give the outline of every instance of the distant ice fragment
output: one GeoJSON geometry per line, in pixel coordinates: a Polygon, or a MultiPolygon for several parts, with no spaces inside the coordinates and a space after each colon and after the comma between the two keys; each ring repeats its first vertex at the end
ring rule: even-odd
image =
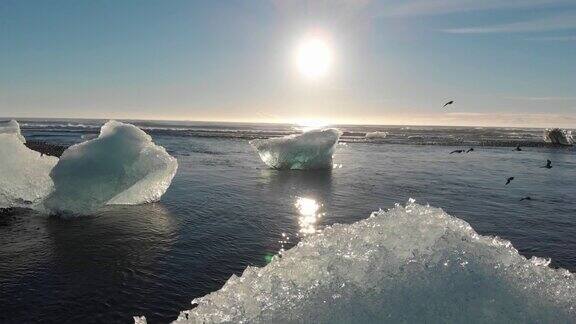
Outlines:
{"type": "Polygon", "coordinates": [[[16,135],[18,139],[24,143],[26,143],[26,139],[24,137],[21,133],[19,123],[15,120],[10,120],[8,121],[0,121],[0,134],[11,134],[16,135]]]}
{"type": "Polygon", "coordinates": [[[49,175],[51,169],[56,165],[58,158],[43,155],[26,147],[20,134],[17,122],[8,132],[6,127],[0,129],[0,208],[19,207],[33,207],[52,191],[53,183],[49,175]]]}
{"type": "Polygon", "coordinates": [[[574,142],[571,131],[566,130],[558,128],[552,129],[546,129],[544,132],[544,140],[549,143],[553,144],[558,145],[570,146],[574,144],[574,142]]]}
{"type": "Polygon", "coordinates": [[[369,132],[365,134],[365,138],[367,139],[374,140],[380,140],[386,138],[388,134],[388,132],[376,131],[372,132],[369,132]]]}
{"type": "Polygon", "coordinates": [[[435,323],[495,322],[502,323],[571,323],[576,319],[576,277],[566,270],[549,268],[545,260],[536,258],[529,260],[519,254],[508,241],[479,235],[465,222],[449,215],[440,209],[424,206],[410,202],[404,207],[398,206],[388,211],[376,212],[369,218],[350,225],[334,225],[317,234],[306,237],[295,247],[285,252],[263,268],[248,267],[240,277],[233,275],[220,290],[194,300],[197,307],[181,313],[175,323],[352,323],[420,323],[424,322],[435,323]]]}
{"type": "Polygon", "coordinates": [[[134,321],[134,324],[147,324],[147,321],[145,317],[143,316],[135,316],[133,317],[134,321]]]}
{"type": "Polygon", "coordinates": [[[97,138],[72,146],[65,151],[59,161],[50,174],[54,182],[55,190],[47,198],[44,203],[45,207],[53,212],[84,214],[91,213],[106,204],[138,204],[156,201],[163,195],[169,186],[176,172],[178,164],[175,158],[169,155],[163,147],[154,144],[150,136],[135,126],[115,121],[111,121],[102,126],[100,134],[97,138]]]}
{"type": "Polygon", "coordinates": [[[337,143],[342,133],[336,129],[323,129],[321,130],[313,130],[299,134],[276,138],[254,140],[250,142],[256,149],[263,162],[271,168],[276,169],[294,169],[298,170],[315,169],[329,169],[333,167],[332,158],[337,143]]]}

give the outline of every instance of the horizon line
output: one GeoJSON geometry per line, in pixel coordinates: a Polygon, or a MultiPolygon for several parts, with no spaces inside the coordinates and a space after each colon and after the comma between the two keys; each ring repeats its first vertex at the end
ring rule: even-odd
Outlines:
{"type": "MultiPolygon", "coordinates": [[[[33,120],[37,119],[42,120],[81,120],[104,121],[116,120],[130,122],[130,121],[141,122],[147,121],[156,122],[178,122],[201,123],[214,123],[237,124],[258,124],[281,125],[285,125],[304,126],[295,122],[260,121],[242,121],[220,120],[212,120],[168,119],[148,119],[126,118],[101,118],[79,117],[18,117],[14,116],[8,117],[4,116],[0,116],[0,120],[33,120]]],[[[552,126],[515,126],[503,125],[499,126],[477,125],[457,125],[435,124],[420,124],[416,123],[398,124],[393,123],[389,124],[357,123],[327,123],[327,124],[317,128],[329,128],[333,126],[389,126],[393,127],[412,126],[437,127],[441,127],[484,128],[507,128],[530,129],[562,128],[564,127],[552,126]]],[[[570,130],[575,128],[564,128],[570,130]]]]}

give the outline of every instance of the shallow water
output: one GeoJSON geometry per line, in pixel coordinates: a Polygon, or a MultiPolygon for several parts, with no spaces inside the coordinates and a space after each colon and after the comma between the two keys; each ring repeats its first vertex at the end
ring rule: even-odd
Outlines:
{"type": "MultiPolygon", "coordinates": [[[[97,215],[71,219],[47,217],[21,209],[0,217],[0,323],[38,322],[131,322],[132,315],[146,315],[149,323],[166,322],[175,319],[181,310],[190,308],[190,300],[220,288],[231,274],[240,274],[247,265],[263,265],[282,248],[290,248],[304,235],[334,223],[350,223],[367,217],[372,211],[406,202],[411,196],[419,202],[442,207],[452,215],[467,220],[480,234],[497,235],[512,241],[522,254],[553,258],[553,265],[576,271],[576,203],[572,200],[576,195],[576,161],[572,148],[530,147],[519,153],[508,147],[476,147],[474,152],[466,154],[448,154],[458,147],[450,146],[354,142],[338,145],[335,157],[336,168],[330,172],[276,171],[267,169],[245,138],[221,136],[184,136],[151,131],[155,140],[178,159],[179,169],[171,187],[159,203],[141,206],[111,207],[97,215]],[[555,166],[549,170],[542,167],[548,158],[555,166]],[[509,186],[503,184],[510,175],[516,178],[509,186]],[[523,196],[532,196],[532,201],[519,201],[523,196]]],[[[23,126],[25,137],[70,145],[93,133],[90,128],[38,128],[23,126]]],[[[254,133],[264,129],[253,126],[241,126],[254,133]]],[[[450,136],[450,130],[442,130],[442,137],[450,136]]]]}

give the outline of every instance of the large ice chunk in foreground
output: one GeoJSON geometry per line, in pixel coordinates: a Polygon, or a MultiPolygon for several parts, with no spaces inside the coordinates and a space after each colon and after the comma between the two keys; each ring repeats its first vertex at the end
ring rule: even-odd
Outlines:
{"type": "Polygon", "coordinates": [[[311,169],[327,169],[332,168],[332,156],[338,140],[342,133],[336,129],[324,129],[322,130],[313,130],[300,134],[291,135],[279,138],[261,139],[254,140],[250,142],[257,150],[262,161],[271,168],[278,169],[296,169],[300,170],[311,169]]]}
{"type": "Polygon", "coordinates": [[[16,122],[16,132],[10,132],[0,133],[0,208],[17,207],[32,207],[39,202],[47,195],[51,192],[53,184],[49,174],[51,169],[56,165],[58,158],[43,155],[26,147],[22,140],[19,129],[16,122]]]}
{"type": "Polygon", "coordinates": [[[544,140],[549,143],[560,145],[570,146],[574,144],[574,143],[571,131],[567,131],[563,129],[556,128],[552,129],[546,129],[544,132],[544,140]]]}
{"type": "Polygon", "coordinates": [[[169,155],[163,147],[154,144],[150,136],[135,126],[115,121],[111,121],[102,126],[100,134],[97,138],[72,146],[65,151],[59,161],[50,174],[54,182],[55,191],[45,200],[44,204],[50,211],[59,212],[84,214],[92,212],[105,204],[138,204],[156,201],[163,195],[169,186],[176,172],[178,165],[176,159],[169,155]]]}
{"type": "Polygon", "coordinates": [[[15,120],[11,120],[9,121],[0,121],[0,134],[12,134],[14,135],[20,140],[24,143],[26,143],[26,141],[24,137],[21,133],[19,123],[15,120]]]}
{"type": "Polygon", "coordinates": [[[574,275],[563,269],[548,268],[549,260],[537,258],[525,259],[508,241],[479,235],[465,222],[447,214],[440,209],[423,206],[411,202],[405,207],[398,206],[388,211],[374,212],[370,218],[350,225],[335,225],[318,234],[308,236],[296,246],[263,268],[248,267],[241,277],[232,276],[222,289],[193,301],[198,307],[181,313],[176,323],[261,323],[399,323],[573,323],[576,318],[576,280],[574,275]]]}

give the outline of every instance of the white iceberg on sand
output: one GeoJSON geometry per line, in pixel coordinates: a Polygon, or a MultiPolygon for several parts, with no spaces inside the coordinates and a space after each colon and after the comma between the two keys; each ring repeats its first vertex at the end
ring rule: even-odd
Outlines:
{"type": "Polygon", "coordinates": [[[97,138],[72,146],[65,151],[57,164],[52,170],[50,175],[54,183],[54,191],[44,200],[44,205],[50,212],[83,214],[90,213],[102,206],[108,204],[138,204],[156,201],[163,195],[169,186],[176,172],[178,164],[175,158],[169,155],[163,147],[154,144],[150,136],[135,126],[115,121],[111,121],[102,126],[100,134],[97,138]]]}
{"type": "Polygon", "coordinates": [[[295,169],[299,170],[314,169],[328,169],[333,167],[332,157],[337,143],[342,133],[336,129],[324,129],[322,130],[312,130],[304,133],[277,138],[263,139],[254,140],[250,142],[257,150],[259,155],[263,162],[271,168],[278,169],[295,169]]]}
{"type": "Polygon", "coordinates": [[[538,258],[526,259],[508,241],[479,235],[465,222],[447,214],[440,209],[419,205],[411,202],[405,207],[398,206],[388,211],[376,212],[369,218],[350,225],[335,225],[326,229],[322,233],[309,236],[263,268],[248,267],[241,277],[232,276],[220,290],[193,301],[198,306],[179,315],[175,323],[285,323],[377,323],[386,322],[419,323],[423,322],[436,323],[492,322],[507,323],[570,323],[576,318],[576,278],[566,270],[547,267],[550,261],[538,258]]]}
{"type": "Polygon", "coordinates": [[[559,145],[570,146],[574,144],[574,142],[571,131],[569,131],[557,128],[552,129],[546,129],[544,132],[544,141],[552,144],[559,145]]]}
{"type": "Polygon", "coordinates": [[[15,120],[12,120],[8,121],[0,121],[0,134],[12,134],[22,141],[20,142],[26,143],[26,141],[24,137],[21,133],[19,123],[15,120]]]}
{"type": "Polygon", "coordinates": [[[388,134],[388,132],[376,131],[372,132],[369,132],[365,134],[365,138],[371,140],[380,140],[386,138],[388,134]]]}
{"type": "Polygon", "coordinates": [[[0,208],[21,207],[32,206],[40,201],[52,191],[53,184],[49,174],[51,169],[57,164],[58,158],[43,155],[26,147],[24,137],[21,135],[19,126],[16,121],[11,121],[7,123],[0,123],[0,208]]]}

